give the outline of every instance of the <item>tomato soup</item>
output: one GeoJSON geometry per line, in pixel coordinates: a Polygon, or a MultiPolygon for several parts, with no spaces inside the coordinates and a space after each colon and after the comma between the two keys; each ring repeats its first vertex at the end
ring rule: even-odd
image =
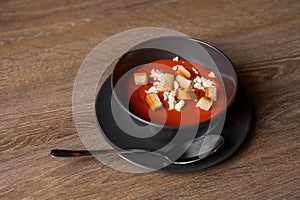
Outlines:
{"type": "Polygon", "coordinates": [[[147,121],[163,125],[173,126],[188,125],[205,121],[220,113],[224,108],[226,103],[225,96],[225,91],[221,81],[219,79],[212,71],[200,65],[185,60],[171,59],[166,59],[164,60],[158,60],[141,66],[136,69],[135,73],[146,73],[149,78],[148,78],[146,83],[141,85],[136,84],[134,78],[134,74],[131,74],[126,82],[126,88],[128,92],[127,100],[129,101],[129,108],[130,112],[147,121]],[[206,93],[205,89],[201,89],[193,87],[192,90],[197,98],[192,100],[184,100],[184,105],[180,111],[173,109],[170,110],[170,106],[164,96],[163,92],[156,92],[162,105],[160,109],[154,110],[150,109],[146,99],[147,93],[144,91],[148,91],[155,83],[155,79],[151,78],[151,74],[154,69],[164,73],[172,74],[175,77],[181,74],[173,68],[176,66],[183,66],[190,74],[189,80],[193,81],[198,77],[202,77],[213,82],[213,86],[217,89],[217,96],[212,103],[210,109],[206,111],[199,108],[197,104],[201,97],[205,97],[206,93]],[[182,117],[183,112],[188,114],[188,116],[182,117]]]}

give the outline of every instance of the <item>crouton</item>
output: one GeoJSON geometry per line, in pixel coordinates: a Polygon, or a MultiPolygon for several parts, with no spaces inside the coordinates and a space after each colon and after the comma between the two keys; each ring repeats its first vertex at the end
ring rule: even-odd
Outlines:
{"type": "Polygon", "coordinates": [[[149,106],[151,109],[152,110],[154,111],[159,109],[162,108],[163,104],[162,106],[162,103],[159,98],[158,95],[154,93],[149,93],[151,94],[147,94],[146,97],[146,101],[149,106]]]}
{"type": "Polygon", "coordinates": [[[181,65],[177,65],[177,72],[181,74],[185,77],[189,79],[190,77],[191,79],[191,74],[190,73],[186,68],[181,65]]]}
{"type": "Polygon", "coordinates": [[[180,87],[187,90],[191,90],[192,88],[192,81],[187,79],[184,77],[180,75],[177,75],[176,77],[176,81],[179,83],[180,87]]]}
{"type": "Polygon", "coordinates": [[[192,90],[188,91],[180,89],[178,91],[177,97],[178,99],[187,100],[195,100],[197,97],[196,93],[193,91],[192,90]]]}
{"type": "Polygon", "coordinates": [[[201,107],[199,108],[206,111],[210,110],[210,109],[212,105],[212,101],[206,97],[203,97],[197,102],[196,107],[201,107]]]}
{"type": "Polygon", "coordinates": [[[134,80],[136,85],[143,85],[147,84],[148,80],[148,77],[146,73],[134,73],[134,80]]]}
{"type": "Polygon", "coordinates": [[[174,86],[174,76],[175,75],[166,73],[164,74],[163,74],[159,83],[157,87],[158,91],[172,91],[174,86]]]}
{"type": "Polygon", "coordinates": [[[209,87],[207,87],[205,91],[205,96],[209,98],[213,101],[216,101],[217,97],[217,88],[213,86],[209,87]]]}

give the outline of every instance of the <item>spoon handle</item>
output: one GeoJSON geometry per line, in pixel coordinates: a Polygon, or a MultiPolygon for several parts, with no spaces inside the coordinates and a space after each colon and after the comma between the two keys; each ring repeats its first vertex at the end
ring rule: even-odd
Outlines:
{"type": "Polygon", "coordinates": [[[95,155],[110,154],[116,154],[135,153],[141,153],[150,152],[145,150],[140,149],[122,150],[115,149],[103,150],[89,150],[91,151],[85,150],[71,150],[57,149],[53,149],[50,154],[54,157],[78,157],[95,155]]]}

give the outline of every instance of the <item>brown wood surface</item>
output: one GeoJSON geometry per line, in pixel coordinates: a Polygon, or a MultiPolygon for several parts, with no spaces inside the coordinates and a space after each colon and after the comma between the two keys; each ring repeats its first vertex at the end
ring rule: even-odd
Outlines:
{"type": "Polygon", "coordinates": [[[191,0],[181,1],[177,0],[157,1],[142,0],[114,1],[44,0],[40,1],[20,0],[0,0],[0,187],[0,199],[300,199],[300,152],[299,133],[300,112],[300,2],[296,0],[274,1],[275,0],[257,1],[219,0],[213,1],[191,0]],[[59,147],[78,149],[84,148],[80,141],[72,119],[72,90],[76,73],[84,59],[97,44],[108,37],[128,29],[148,26],[154,26],[170,28],[210,43],[223,50],[233,60],[240,80],[253,102],[255,113],[249,136],[240,149],[229,159],[211,168],[190,173],[182,174],[149,173],[139,174],[120,172],[105,166],[93,158],[73,159],[55,159],[49,156],[49,150],[59,147]]]}

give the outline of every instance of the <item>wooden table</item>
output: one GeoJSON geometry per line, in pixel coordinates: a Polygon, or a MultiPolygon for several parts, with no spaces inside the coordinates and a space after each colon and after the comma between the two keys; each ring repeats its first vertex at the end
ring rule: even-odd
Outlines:
{"type": "Polygon", "coordinates": [[[157,1],[138,0],[118,1],[105,0],[101,1],[57,1],[2,0],[0,4],[0,137],[0,199],[7,199],[295,199],[300,198],[300,147],[299,143],[300,93],[300,4],[298,0],[274,1],[253,1],[221,0],[211,1],[193,0],[181,1],[177,0],[157,1]],[[94,158],[72,159],[55,159],[49,156],[50,149],[60,147],[78,149],[84,149],[74,125],[72,115],[72,90],[77,71],[86,56],[101,41],[120,32],[134,28],[151,26],[166,27],[213,44],[225,52],[234,63],[240,80],[252,100],[255,110],[253,123],[246,141],[238,151],[227,160],[211,168],[184,174],[150,173],[137,174],[120,172],[105,166],[94,158]]]}

